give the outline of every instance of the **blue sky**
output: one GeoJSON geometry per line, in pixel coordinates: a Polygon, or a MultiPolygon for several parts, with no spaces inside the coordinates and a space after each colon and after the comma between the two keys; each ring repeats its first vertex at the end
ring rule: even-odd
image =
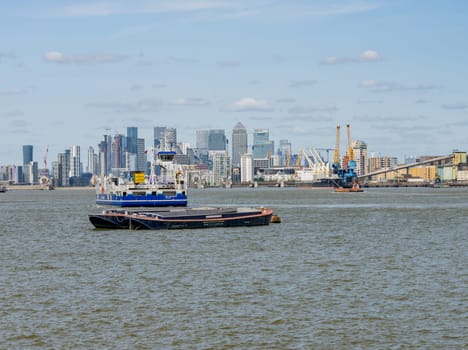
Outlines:
{"type": "MultiPolygon", "coordinates": [[[[386,0],[378,1],[220,0],[62,1],[1,1],[0,6],[0,115],[1,122],[0,164],[16,164],[22,161],[21,145],[34,144],[34,158],[40,162],[49,145],[49,164],[56,159],[56,154],[73,145],[80,145],[84,154],[89,146],[96,148],[104,133],[125,132],[127,126],[137,126],[141,137],[150,145],[154,126],[177,127],[179,140],[195,145],[195,129],[224,128],[229,139],[234,124],[241,120],[251,134],[255,128],[269,128],[272,140],[289,139],[295,152],[304,147],[334,148],[336,124],[351,124],[351,138],[366,141],[370,153],[399,157],[449,154],[453,149],[468,150],[468,1],[386,0]]],[[[345,150],[346,135],[342,127],[341,154],[345,150]]]]}

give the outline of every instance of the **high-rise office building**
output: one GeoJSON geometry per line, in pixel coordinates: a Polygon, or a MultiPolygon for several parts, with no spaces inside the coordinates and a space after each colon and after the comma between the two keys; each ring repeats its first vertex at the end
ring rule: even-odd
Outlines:
{"type": "Polygon", "coordinates": [[[226,140],[225,131],[222,129],[211,129],[210,131],[209,129],[208,144],[208,150],[211,151],[222,151],[226,150],[226,145],[227,141],[226,140]]]}
{"type": "Polygon", "coordinates": [[[210,155],[213,163],[213,173],[214,185],[217,186],[224,185],[228,185],[230,180],[230,173],[231,165],[230,158],[227,151],[210,151],[210,155]]]}
{"type": "Polygon", "coordinates": [[[353,148],[354,158],[354,159],[356,163],[356,170],[355,170],[358,176],[366,174],[368,171],[368,157],[367,144],[364,142],[359,140],[355,140],[357,141],[352,142],[351,147],[353,148]]]}
{"type": "MultiPolygon", "coordinates": [[[[57,164],[58,177],[57,186],[62,187],[68,187],[70,184],[69,178],[70,170],[70,163],[71,153],[69,149],[64,152],[65,153],[60,153],[57,155],[58,159],[57,164]]],[[[55,170],[54,172],[54,177],[55,175],[55,170]]]]}
{"type": "Polygon", "coordinates": [[[125,153],[124,136],[120,134],[116,134],[114,137],[112,144],[112,169],[120,169],[125,167],[125,153]]]}
{"type": "Polygon", "coordinates": [[[269,131],[266,129],[255,129],[253,136],[253,158],[256,159],[265,159],[265,158],[269,159],[274,153],[274,141],[269,141],[269,131]]]}
{"type": "Polygon", "coordinates": [[[177,141],[177,132],[175,128],[166,128],[164,135],[164,141],[163,150],[168,151],[173,151],[176,149],[177,141]]]}
{"type": "Polygon", "coordinates": [[[232,167],[240,167],[240,161],[242,155],[248,153],[248,137],[247,130],[241,122],[238,122],[233,128],[231,141],[232,147],[232,167]]]}
{"type": "Polygon", "coordinates": [[[81,170],[82,168],[81,164],[80,151],[80,146],[71,146],[70,153],[70,172],[69,177],[80,177],[82,172],[81,170]]]}
{"type": "Polygon", "coordinates": [[[137,144],[138,132],[138,128],[136,127],[127,127],[126,146],[127,144],[126,151],[130,153],[135,154],[137,153],[137,144]]]}
{"type": "Polygon", "coordinates": [[[23,172],[24,182],[30,184],[34,184],[38,182],[38,163],[34,161],[32,161],[22,166],[24,167],[23,168],[23,172]]]}
{"type": "Polygon", "coordinates": [[[145,147],[145,140],[142,138],[138,138],[137,141],[137,170],[140,171],[146,171],[147,165],[147,155],[145,147]]]}
{"type": "Polygon", "coordinates": [[[161,148],[164,142],[165,133],[166,127],[154,127],[154,146],[156,150],[156,151],[161,150],[163,149],[161,148]]]}
{"type": "Polygon", "coordinates": [[[289,166],[291,165],[291,161],[292,149],[291,144],[288,140],[284,139],[279,141],[279,149],[280,165],[285,166],[289,166]]]}
{"type": "Polygon", "coordinates": [[[33,161],[33,145],[23,145],[23,165],[29,164],[29,163],[33,161]]]}
{"type": "Polygon", "coordinates": [[[196,133],[196,147],[199,151],[200,152],[206,152],[208,151],[209,141],[209,135],[210,131],[208,130],[197,130],[196,133]]]}
{"type": "Polygon", "coordinates": [[[111,173],[112,161],[112,139],[110,135],[104,135],[104,140],[99,143],[98,147],[99,151],[98,160],[98,175],[102,176],[106,176],[111,173]]]}
{"type": "Polygon", "coordinates": [[[176,128],[160,127],[154,127],[154,146],[156,151],[175,151],[177,144],[177,132],[176,128]]]}
{"type": "Polygon", "coordinates": [[[88,149],[87,160],[87,172],[93,174],[93,175],[97,175],[98,173],[98,156],[95,154],[94,149],[91,145],[88,149]]]}
{"type": "Polygon", "coordinates": [[[244,183],[249,183],[253,181],[254,168],[253,165],[253,156],[250,154],[243,154],[241,157],[241,182],[244,183]]]}

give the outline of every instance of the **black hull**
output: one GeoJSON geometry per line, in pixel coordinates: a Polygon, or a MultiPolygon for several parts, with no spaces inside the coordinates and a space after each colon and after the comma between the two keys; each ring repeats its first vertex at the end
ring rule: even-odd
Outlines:
{"type": "Polygon", "coordinates": [[[91,223],[98,229],[129,229],[129,218],[125,217],[102,215],[90,215],[89,218],[91,223]]]}
{"type": "Polygon", "coordinates": [[[268,225],[271,221],[271,215],[267,216],[264,216],[247,219],[212,220],[192,221],[179,221],[175,222],[161,221],[156,221],[131,218],[130,229],[147,229],[151,230],[170,229],[197,229],[219,227],[228,227],[251,226],[257,226],[268,225]]]}
{"type": "Polygon", "coordinates": [[[250,211],[238,211],[234,209],[224,209],[193,209],[174,211],[137,211],[131,212],[115,210],[104,211],[102,214],[89,215],[90,222],[98,229],[120,229],[143,230],[180,229],[197,229],[217,227],[261,226],[270,224],[272,215],[271,209],[258,209],[250,211]]]}

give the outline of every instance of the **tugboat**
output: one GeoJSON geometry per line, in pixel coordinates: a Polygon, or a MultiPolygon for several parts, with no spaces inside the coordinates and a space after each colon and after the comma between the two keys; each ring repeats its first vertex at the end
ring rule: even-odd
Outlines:
{"type": "Polygon", "coordinates": [[[157,160],[156,164],[160,166],[161,170],[161,175],[155,175],[155,165],[153,159],[151,163],[151,174],[147,177],[142,171],[137,171],[125,172],[123,176],[116,176],[110,175],[106,177],[94,179],[94,183],[96,191],[96,204],[101,205],[107,205],[125,207],[152,207],[183,206],[187,206],[187,189],[185,180],[181,168],[174,165],[173,160],[177,152],[169,151],[162,151],[157,153],[157,160]]]}

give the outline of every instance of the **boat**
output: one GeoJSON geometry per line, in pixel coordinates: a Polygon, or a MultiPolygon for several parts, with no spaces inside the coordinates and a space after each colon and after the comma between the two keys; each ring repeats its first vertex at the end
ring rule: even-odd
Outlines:
{"type": "Polygon", "coordinates": [[[8,192],[6,191],[8,190],[6,186],[2,185],[0,185],[0,193],[8,192]]]}
{"type": "Polygon", "coordinates": [[[252,226],[269,225],[271,221],[273,213],[272,209],[266,208],[243,208],[224,207],[220,208],[165,208],[150,210],[138,209],[140,210],[107,209],[98,214],[89,214],[89,221],[98,229],[128,229],[132,230],[149,229],[155,230],[162,229],[194,229],[216,227],[252,226]]]}
{"type": "Polygon", "coordinates": [[[176,167],[173,163],[173,159],[177,152],[163,151],[157,153],[157,164],[161,169],[161,174],[155,175],[155,165],[152,160],[151,173],[148,177],[142,171],[128,171],[119,176],[110,175],[105,177],[94,179],[96,194],[96,204],[101,205],[107,205],[123,207],[155,207],[178,206],[187,206],[187,192],[186,183],[182,174],[182,169],[176,167]]]}
{"type": "Polygon", "coordinates": [[[353,187],[339,187],[335,189],[335,192],[364,192],[363,190],[358,183],[355,183],[351,186],[353,187]]]}

